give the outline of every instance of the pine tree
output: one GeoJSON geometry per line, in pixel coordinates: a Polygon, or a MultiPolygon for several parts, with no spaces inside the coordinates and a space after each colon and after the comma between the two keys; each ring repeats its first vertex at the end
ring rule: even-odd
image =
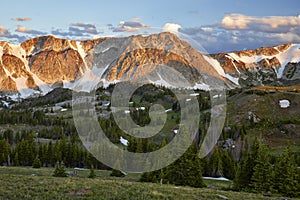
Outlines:
{"type": "Polygon", "coordinates": [[[55,177],[67,177],[67,175],[65,167],[63,162],[57,162],[53,175],[55,177]]]}
{"type": "Polygon", "coordinates": [[[49,164],[53,166],[54,166],[54,152],[52,142],[51,140],[48,144],[47,149],[47,157],[46,155],[47,160],[48,161],[46,161],[49,166],[49,164]]]}
{"type": "Polygon", "coordinates": [[[222,160],[222,165],[223,173],[224,177],[225,177],[232,180],[233,178],[234,180],[235,172],[235,163],[232,157],[232,155],[231,157],[227,151],[223,151],[221,156],[222,160]]]}
{"type": "Polygon", "coordinates": [[[217,147],[215,147],[213,153],[210,158],[208,164],[209,167],[208,167],[210,171],[210,176],[217,177],[223,176],[222,161],[222,159],[220,153],[220,149],[217,147]]]}
{"type": "Polygon", "coordinates": [[[40,168],[41,166],[41,162],[38,156],[38,154],[34,160],[33,164],[33,168],[40,168]]]}
{"type": "Polygon", "coordinates": [[[177,160],[174,163],[167,167],[165,174],[165,177],[169,183],[171,183],[177,185],[189,186],[194,187],[204,187],[205,185],[203,181],[202,174],[202,168],[199,156],[198,155],[198,149],[196,144],[194,142],[194,144],[190,146],[188,150],[177,160]]]}
{"type": "Polygon", "coordinates": [[[246,145],[246,149],[245,150],[242,154],[243,155],[241,160],[237,168],[237,170],[234,181],[234,189],[241,190],[246,188],[250,186],[252,175],[253,177],[254,170],[255,164],[256,166],[256,161],[258,154],[258,150],[260,145],[258,140],[256,137],[251,147],[251,149],[249,153],[248,150],[248,145],[246,145]]]}
{"type": "Polygon", "coordinates": [[[0,140],[0,165],[4,165],[3,164],[8,162],[8,158],[10,149],[10,147],[6,140],[4,139],[2,140],[0,140]]]}
{"type": "Polygon", "coordinates": [[[279,193],[292,197],[296,196],[297,190],[297,184],[299,184],[297,180],[297,166],[294,157],[291,152],[289,147],[287,147],[276,161],[274,169],[274,189],[278,191],[279,193]]]}
{"type": "Polygon", "coordinates": [[[19,166],[20,164],[19,159],[18,152],[16,152],[14,158],[14,160],[13,161],[15,166],[19,166]]]}
{"type": "Polygon", "coordinates": [[[256,164],[254,168],[254,172],[252,177],[251,180],[252,181],[251,185],[256,191],[263,192],[267,192],[272,190],[273,170],[270,161],[270,157],[269,150],[266,146],[265,144],[261,144],[258,150],[258,156],[256,160],[256,164]]]}
{"type": "Polygon", "coordinates": [[[88,178],[95,178],[96,176],[94,169],[94,168],[93,164],[90,169],[90,172],[88,178]]]}

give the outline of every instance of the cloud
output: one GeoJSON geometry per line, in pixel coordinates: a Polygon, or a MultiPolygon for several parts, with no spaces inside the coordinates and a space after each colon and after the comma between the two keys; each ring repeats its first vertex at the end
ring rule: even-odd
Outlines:
{"type": "Polygon", "coordinates": [[[93,24],[78,22],[76,23],[71,23],[69,29],[69,31],[77,32],[79,34],[83,34],[87,33],[90,34],[98,34],[98,32],[96,26],[93,24]]]}
{"type": "Polygon", "coordinates": [[[119,25],[116,27],[112,28],[113,32],[137,32],[141,30],[142,29],[147,29],[151,27],[146,25],[142,23],[141,23],[139,18],[137,18],[127,21],[120,21],[119,25]]]}
{"type": "Polygon", "coordinates": [[[7,32],[8,31],[6,27],[4,26],[0,26],[0,34],[3,33],[7,32]]]}
{"type": "Polygon", "coordinates": [[[19,42],[19,43],[24,41],[29,38],[26,38],[28,37],[17,35],[18,34],[13,34],[4,26],[0,26],[0,41],[3,37],[3,39],[8,40],[14,42],[19,42]]]}
{"type": "Polygon", "coordinates": [[[296,16],[276,16],[258,17],[248,16],[240,14],[229,14],[225,15],[221,22],[220,28],[221,27],[228,30],[251,30],[267,32],[276,33],[286,32],[295,27],[300,27],[300,15],[296,16]]]}
{"type": "Polygon", "coordinates": [[[229,52],[231,51],[247,49],[253,49],[264,46],[273,46],[281,44],[290,43],[300,43],[300,35],[296,33],[291,32],[273,33],[259,31],[249,30],[228,30],[224,29],[216,28],[209,29],[201,27],[195,27],[191,28],[186,28],[180,29],[180,31],[199,43],[209,53],[229,52]]]}
{"type": "Polygon", "coordinates": [[[181,27],[179,24],[171,23],[166,23],[163,28],[163,32],[165,32],[178,33],[178,32],[181,27]]]}
{"type": "Polygon", "coordinates": [[[33,30],[29,29],[24,26],[18,25],[17,29],[14,31],[21,33],[29,34],[34,35],[43,35],[47,34],[46,32],[42,32],[37,30],[33,30]]]}
{"type": "Polygon", "coordinates": [[[224,52],[247,49],[253,49],[264,46],[273,46],[288,43],[300,43],[300,16],[278,16],[256,17],[249,16],[238,14],[226,14],[220,22],[215,24],[205,26],[185,28],[181,28],[179,31],[189,36],[201,44],[208,53],[215,53],[224,52]]]}
{"type": "Polygon", "coordinates": [[[16,21],[28,21],[32,20],[32,18],[28,18],[28,17],[25,18],[19,17],[15,18],[11,18],[11,20],[16,21]]]}

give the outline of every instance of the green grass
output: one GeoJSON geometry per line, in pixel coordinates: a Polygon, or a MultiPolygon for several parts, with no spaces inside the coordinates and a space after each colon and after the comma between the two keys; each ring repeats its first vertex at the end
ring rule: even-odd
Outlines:
{"type": "Polygon", "coordinates": [[[178,187],[173,185],[163,185],[151,183],[143,183],[137,182],[139,175],[137,174],[130,174],[123,178],[109,177],[110,171],[100,171],[96,170],[97,177],[93,179],[86,178],[90,170],[83,171],[79,171],[79,177],[70,177],[64,178],[52,177],[53,168],[49,168],[33,169],[29,167],[2,167],[0,170],[0,199],[147,199],[145,200],[157,199],[222,199],[216,195],[222,195],[228,197],[228,199],[241,199],[245,200],[250,199],[275,199],[275,198],[264,196],[260,194],[237,192],[221,189],[229,186],[230,182],[209,180],[205,180],[205,182],[209,187],[205,188],[178,187]],[[31,174],[37,174],[34,176],[31,174]]]}

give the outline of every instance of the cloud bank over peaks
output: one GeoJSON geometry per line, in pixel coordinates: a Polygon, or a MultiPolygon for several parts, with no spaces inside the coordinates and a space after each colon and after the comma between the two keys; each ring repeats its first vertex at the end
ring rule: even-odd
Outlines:
{"type": "Polygon", "coordinates": [[[253,49],[264,46],[273,46],[286,43],[300,43],[300,15],[296,16],[278,16],[256,17],[233,13],[231,14],[226,14],[220,22],[211,25],[186,28],[181,28],[180,31],[188,35],[198,42],[210,53],[215,53],[249,49],[253,49]]]}

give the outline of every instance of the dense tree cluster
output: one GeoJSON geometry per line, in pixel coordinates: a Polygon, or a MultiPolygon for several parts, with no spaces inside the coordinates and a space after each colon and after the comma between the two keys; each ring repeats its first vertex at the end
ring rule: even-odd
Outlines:
{"type": "Polygon", "coordinates": [[[61,140],[51,140],[48,142],[37,142],[35,137],[33,133],[28,133],[24,132],[20,137],[20,139],[16,139],[17,135],[11,139],[15,142],[9,144],[8,140],[4,139],[0,140],[0,165],[27,166],[31,166],[38,167],[39,165],[45,167],[54,167],[57,161],[63,161],[67,167],[88,167],[92,165],[96,167],[96,168],[107,169],[104,165],[99,162],[89,153],[85,149],[82,145],[78,143],[73,141],[65,136],[62,137],[61,140]]]}
{"type": "Polygon", "coordinates": [[[258,192],[270,192],[279,193],[288,196],[292,197],[299,196],[300,186],[299,178],[300,172],[297,166],[294,156],[288,146],[284,151],[279,157],[275,159],[273,163],[270,155],[270,151],[266,144],[260,142],[256,139],[253,144],[249,153],[245,151],[239,164],[236,176],[234,180],[234,185],[235,189],[240,190],[248,190],[258,192]]]}
{"type": "Polygon", "coordinates": [[[202,169],[201,162],[199,156],[199,152],[198,147],[196,143],[192,144],[188,150],[178,159],[173,163],[165,168],[156,171],[143,173],[141,177],[141,181],[146,182],[155,182],[168,183],[178,185],[197,187],[204,187],[205,185],[203,181],[202,174],[202,169]]]}

